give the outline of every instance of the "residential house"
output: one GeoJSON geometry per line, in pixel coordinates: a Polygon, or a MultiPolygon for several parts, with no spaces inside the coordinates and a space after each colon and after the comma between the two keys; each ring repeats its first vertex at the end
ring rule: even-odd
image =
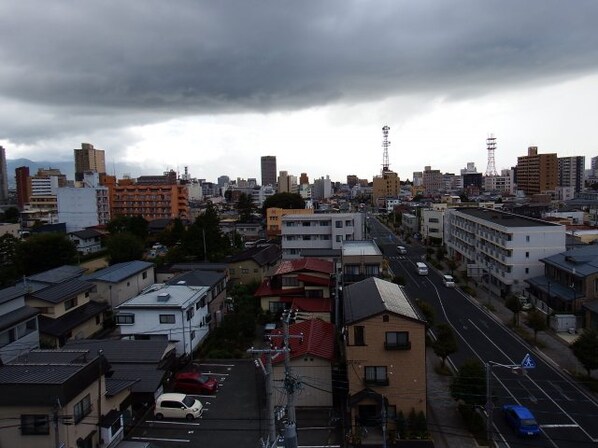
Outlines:
{"type": "Polygon", "coordinates": [[[510,293],[519,293],[524,289],[526,280],[539,276],[544,272],[543,259],[565,251],[565,226],[536,219],[497,210],[477,208],[458,208],[446,210],[445,218],[445,241],[448,251],[448,257],[458,262],[463,262],[469,276],[480,279],[485,287],[497,295],[503,297],[510,293]]]}
{"type": "Polygon", "coordinates": [[[39,341],[38,318],[39,310],[26,305],[25,298],[27,291],[23,285],[16,286],[7,288],[0,290],[0,365],[9,362],[21,354],[39,347],[39,341]]]}
{"type": "Polygon", "coordinates": [[[154,284],[139,295],[128,300],[115,308],[116,313],[115,318],[123,338],[148,340],[163,340],[171,342],[175,345],[177,355],[188,357],[196,350],[207,335],[209,330],[208,313],[208,299],[207,295],[209,288],[205,286],[195,287],[184,284],[169,285],[165,284],[154,284]]]}
{"type": "Polygon", "coordinates": [[[109,307],[107,303],[103,303],[91,300],[91,291],[95,288],[93,284],[75,278],[26,294],[26,304],[40,311],[39,324],[40,340],[42,347],[62,347],[69,339],[78,339],[91,337],[101,331],[104,327],[104,314],[109,307]]]}
{"type": "Polygon", "coordinates": [[[79,254],[84,255],[99,252],[102,248],[102,241],[103,233],[93,229],[87,229],[78,231],[67,233],[69,238],[74,244],[79,254]]]}
{"type": "MultiPolygon", "coordinates": [[[[289,337],[289,344],[290,351],[288,364],[294,377],[301,378],[301,389],[296,392],[294,402],[297,407],[333,407],[333,401],[332,391],[333,385],[332,371],[335,358],[335,329],[333,324],[319,319],[310,319],[288,326],[289,337]]],[[[285,379],[285,353],[279,353],[272,356],[273,378],[275,384],[282,384],[285,379]]],[[[270,334],[270,340],[273,346],[281,346],[284,341],[283,330],[277,329],[270,334]]],[[[274,391],[273,403],[286,403],[286,394],[283,387],[277,387],[274,391]]]]}
{"type": "Polygon", "coordinates": [[[176,263],[155,268],[156,283],[165,283],[170,279],[179,274],[195,270],[198,270],[224,273],[227,277],[229,277],[227,264],[223,263],[215,263],[202,262],[198,263],[176,263]]]}
{"type": "Polygon", "coordinates": [[[258,283],[262,281],[266,273],[276,265],[281,258],[281,251],[278,245],[270,244],[265,244],[245,250],[226,259],[229,269],[230,281],[236,284],[246,285],[254,282],[258,283]]]}
{"type": "Polygon", "coordinates": [[[326,303],[330,306],[331,289],[332,285],[333,263],[329,261],[309,258],[290,260],[282,260],[266,277],[254,294],[259,301],[261,309],[275,314],[289,308],[294,299],[299,298],[311,299],[315,302],[326,303]]]}
{"type": "Polygon", "coordinates": [[[91,299],[108,303],[112,309],[129,299],[139,294],[154,283],[154,264],[150,262],[136,260],[134,261],[119,263],[107,267],[81,277],[81,279],[95,285],[95,289],[91,291],[91,299]]]}
{"type": "Polygon", "coordinates": [[[93,339],[70,340],[63,349],[72,350],[87,350],[91,353],[102,353],[106,360],[110,364],[111,380],[120,381],[133,381],[129,404],[123,412],[123,417],[125,428],[133,425],[137,419],[147,412],[147,406],[153,404],[156,398],[164,392],[164,385],[171,371],[175,367],[176,355],[174,346],[165,340],[93,339]]]}
{"type": "Polygon", "coordinates": [[[426,373],[425,340],[426,325],[406,296],[402,288],[396,284],[372,277],[348,286],[344,290],[343,304],[344,314],[344,349],[347,366],[348,396],[352,426],[364,426],[375,431],[381,431],[381,416],[386,415],[386,427],[389,431],[396,430],[396,417],[400,411],[406,416],[412,411],[426,413],[426,373]]]}
{"type": "Polygon", "coordinates": [[[14,423],[5,425],[0,433],[0,446],[39,448],[53,447],[106,448],[114,446],[124,435],[122,415],[134,381],[113,380],[108,376],[109,366],[101,353],[92,353],[88,350],[34,350],[11,362],[0,367],[0,419],[14,423]]]}
{"type": "Polygon", "coordinates": [[[207,287],[206,295],[208,304],[208,311],[205,320],[211,330],[220,325],[223,317],[228,311],[227,305],[225,301],[227,290],[227,278],[225,273],[221,272],[211,271],[194,270],[186,272],[174,277],[167,282],[168,285],[187,285],[193,287],[207,287]]]}
{"type": "Polygon", "coordinates": [[[382,277],[384,266],[384,257],[382,253],[375,242],[371,240],[363,241],[346,241],[342,247],[342,280],[344,286],[370,277],[382,277]]]}

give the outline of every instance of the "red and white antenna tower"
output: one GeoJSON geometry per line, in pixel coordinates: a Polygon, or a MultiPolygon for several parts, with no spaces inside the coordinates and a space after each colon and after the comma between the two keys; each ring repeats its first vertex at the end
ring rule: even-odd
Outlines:
{"type": "Polygon", "coordinates": [[[492,133],[486,140],[488,155],[488,159],[487,168],[485,174],[487,176],[497,176],[498,174],[495,165],[495,159],[496,139],[492,133]]]}
{"type": "Polygon", "coordinates": [[[389,170],[389,160],[388,149],[391,143],[388,139],[388,136],[390,128],[390,127],[386,125],[382,128],[383,134],[383,141],[382,145],[383,149],[383,154],[382,173],[383,173],[389,170]]]}

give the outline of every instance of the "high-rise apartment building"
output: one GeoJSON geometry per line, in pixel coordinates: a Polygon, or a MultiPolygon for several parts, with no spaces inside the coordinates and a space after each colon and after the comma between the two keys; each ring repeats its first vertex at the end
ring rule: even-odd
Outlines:
{"type": "Polygon", "coordinates": [[[289,175],[287,171],[280,171],[278,179],[278,193],[298,193],[297,177],[293,175],[289,175]]]}
{"type": "Polygon", "coordinates": [[[7,170],[5,149],[0,145],[0,203],[5,204],[8,200],[8,185],[7,170]]]}
{"type": "Polygon", "coordinates": [[[105,150],[95,149],[93,145],[88,143],[82,143],[80,149],[74,149],[75,169],[75,181],[82,181],[84,178],[84,171],[94,171],[100,174],[106,174],[105,159],[105,150]]]}
{"type": "Polygon", "coordinates": [[[442,191],[443,187],[443,176],[440,170],[435,170],[431,169],[431,166],[425,166],[424,170],[422,173],[422,179],[424,190],[426,195],[430,195],[437,194],[442,191]]]}
{"type": "Polygon", "coordinates": [[[19,210],[23,210],[28,202],[31,194],[31,190],[30,171],[28,166],[22,166],[15,169],[16,186],[17,194],[17,205],[19,210]]]}
{"type": "Polygon", "coordinates": [[[576,194],[583,190],[585,182],[585,156],[573,156],[571,157],[564,157],[558,158],[558,185],[562,187],[573,187],[576,194]]]}
{"type": "Polygon", "coordinates": [[[390,170],[384,170],[380,176],[374,176],[373,180],[372,193],[373,204],[378,207],[384,207],[387,198],[396,198],[399,196],[400,188],[400,180],[397,173],[390,170]]]}
{"type": "Polygon", "coordinates": [[[262,186],[270,185],[275,186],[276,184],[277,173],[277,169],[276,156],[261,156],[261,178],[262,186]]]}
{"type": "Polygon", "coordinates": [[[301,173],[299,180],[299,185],[304,185],[309,184],[309,178],[307,174],[308,173],[301,173]]]}
{"type": "Polygon", "coordinates": [[[528,156],[519,156],[516,171],[516,178],[517,188],[523,191],[527,196],[547,192],[554,192],[558,183],[558,159],[556,153],[544,154],[538,154],[538,148],[534,146],[528,148],[528,156]]]}

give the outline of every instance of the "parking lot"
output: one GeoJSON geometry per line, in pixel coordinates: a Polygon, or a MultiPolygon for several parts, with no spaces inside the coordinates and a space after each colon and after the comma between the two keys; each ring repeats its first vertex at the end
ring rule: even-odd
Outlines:
{"type": "Polygon", "coordinates": [[[252,360],[215,360],[195,364],[195,368],[199,369],[202,373],[217,379],[219,383],[219,390],[213,395],[192,395],[202,402],[204,409],[200,418],[192,421],[170,419],[156,420],[151,410],[129,435],[126,439],[149,442],[158,447],[184,447],[207,446],[215,448],[237,446],[258,446],[260,436],[265,433],[264,398],[264,383],[261,371],[256,368],[252,360]]]}

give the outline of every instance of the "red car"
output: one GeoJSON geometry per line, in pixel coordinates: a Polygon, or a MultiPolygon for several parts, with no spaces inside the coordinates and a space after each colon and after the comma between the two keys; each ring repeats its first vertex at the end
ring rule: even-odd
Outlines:
{"type": "Polygon", "coordinates": [[[198,372],[180,372],[175,375],[174,384],[174,391],[190,394],[214,394],[218,389],[218,381],[215,379],[202,374],[198,372]]]}

